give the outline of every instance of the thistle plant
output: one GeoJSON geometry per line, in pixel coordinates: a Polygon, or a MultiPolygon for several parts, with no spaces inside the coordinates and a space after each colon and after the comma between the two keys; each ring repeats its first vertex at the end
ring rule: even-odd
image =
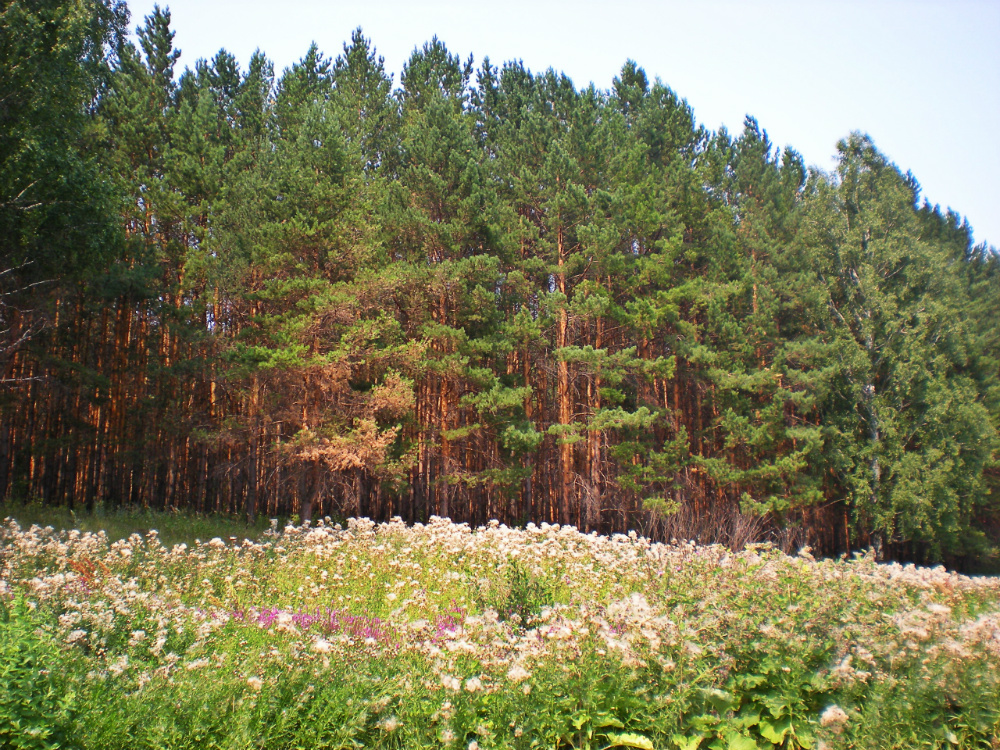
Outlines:
{"type": "Polygon", "coordinates": [[[137,747],[431,747],[720,748],[987,747],[1000,728],[1000,580],[962,576],[937,568],[877,564],[871,556],[816,561],[806,550],[793,557],[761,544],[735,553],[724,547],[654,543],[636,534],[607,537],[549,524],[515,529],[494,522],[477,529],[434,517],[425,526],[363,520],[277,528],[257,541],[233,538],[164,545],[155,531],[112,542],[104,534],[5,524],[0,530],[0,599],[3,603],[2,648],[23,661],[5,660],[0,683],[0,737],[18,736],[22,746],[137,747]],[[50,732],[31,746],[9,708],[20,700],[24,715],[50,732]]]}

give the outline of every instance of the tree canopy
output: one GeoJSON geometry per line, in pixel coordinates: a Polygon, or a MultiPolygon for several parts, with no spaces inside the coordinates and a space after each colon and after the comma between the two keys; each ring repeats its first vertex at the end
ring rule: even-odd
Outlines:
{"type": "Polygon", "coordinates": [[[0,366],[0,494],[67,504],[141,505],[248,514],[355,515],[422,521],[435,514],[473,523],[548,521],[608,532],[638,528],[659,538],[688,537],[736,544],[763,537],[833,553],[871,546],[895,557],[973,565],[995,555],[1000,533],[997,460],[1000,383],[998,260],[957,214],[922,202],[917,179],[890,163],[863,133],[844,138],[834,172],[808,169],[794,149],[779,150],[752,116],[738,134],[702,128],[684,98],[628,60],[608,91],[578,87],[560,72],[458,58],[437,37],[414,49],[397,85],[360,28],[333,58],[313,46],[281,75],[260,51],[244,71],[226,50],[179,72],[168,10],[156,8],[138,29],[138,47],[126,41],[127,9],[114,0],[7,2],[0,13],[0,366]]]}

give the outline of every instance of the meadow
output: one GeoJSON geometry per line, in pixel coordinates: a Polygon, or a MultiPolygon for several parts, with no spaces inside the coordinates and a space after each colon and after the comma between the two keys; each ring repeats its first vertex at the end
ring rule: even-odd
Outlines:
{"type": "Polygon", "coordinates": [[[966,577],[946,570],[879,563],[869,554],[830,560],[754,544],[739,552],[684,542],[658,544],[633,534],[604,537],[550,524],[513,528],[494,522],[477,529],[438,518],[414,526],[358,520],[255,528],[185,516],[152,514],[129,520],[106,518],[111,531],[56,528],[84,519],[60,518],[49,527],[6,519],[0,529],[0,748],[462,748],[668,748],[674,750],[751,750],[755,748],[999,748],[1000,740],[1000,578],[966,577]]]}

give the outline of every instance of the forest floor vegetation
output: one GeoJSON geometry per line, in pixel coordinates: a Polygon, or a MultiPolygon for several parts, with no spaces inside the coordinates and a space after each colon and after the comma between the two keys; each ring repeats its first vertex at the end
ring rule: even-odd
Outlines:
{"type": "Polygon", "coordinates": [[[477,529],[438,518],[413,526],[356,519],[248,529],[233,521],[144,512],[78,520],[88,529],[60,529],[7,518],[0,527],[0,746],[15,748],[462,748],[649,748],[739,750],[758,748],[1000,748],[1000,577],[965,577],[943,569],[877,563],[871,555],[817,561],[805,549],[792,557],[764,544],[738,551],[688,543],[658,544],[633,534],[608,537],[547,524],[517,530],[494,522],[477,529]],[[114,531],[92,528],[103,519],[114,531]]]}

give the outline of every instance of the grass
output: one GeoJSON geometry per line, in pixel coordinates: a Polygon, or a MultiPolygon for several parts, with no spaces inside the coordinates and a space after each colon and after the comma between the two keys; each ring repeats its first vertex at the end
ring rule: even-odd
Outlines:
{"type": "Polygon", "coordinates": [[[1000,579],[962,577],[944,570],[878,564],[870,557],[819,561],[760,545],[735,554],[720,546],[658,545],[633,535],[607,538],[549,525],[518,530],[494,524],[475,530],[440,519],[412,527],[353,520],[346,525],[247,529],[238,521],[142,511],[109,513],[88,519],[41,514],[49,529],[7,522],[0,537],[0,747],[195,748],[668,748],[679,750],[751,750],[755,748],[997,748],[1000,731],[1000,579]],[[68,522],[111,525],[107,534],[70,529],[68,522]]]}
{"type": "Polygon", "coordinates": [[[15,517],[22,526],[28,527],[34,524],[43,527],[50,526],[58,531],[75,529],[84,532],[104,532],[110,542],[126,539],[133,534],[145,535],[151,530],[157,530],[163,544],[170,545],[181,543],[193,544],[199,539],[224,538],[259,538],[269,527],[268,519],[260,517],[252,527],[243,518],[224,514],[201,514],[184,511],[160,511],[147,508],[110,508],[98,505],[90,512],[76,512],[65,507],[47,506],[37,502],[22,503],[13,501],[0,502],[0,517],[15,517]]]}

